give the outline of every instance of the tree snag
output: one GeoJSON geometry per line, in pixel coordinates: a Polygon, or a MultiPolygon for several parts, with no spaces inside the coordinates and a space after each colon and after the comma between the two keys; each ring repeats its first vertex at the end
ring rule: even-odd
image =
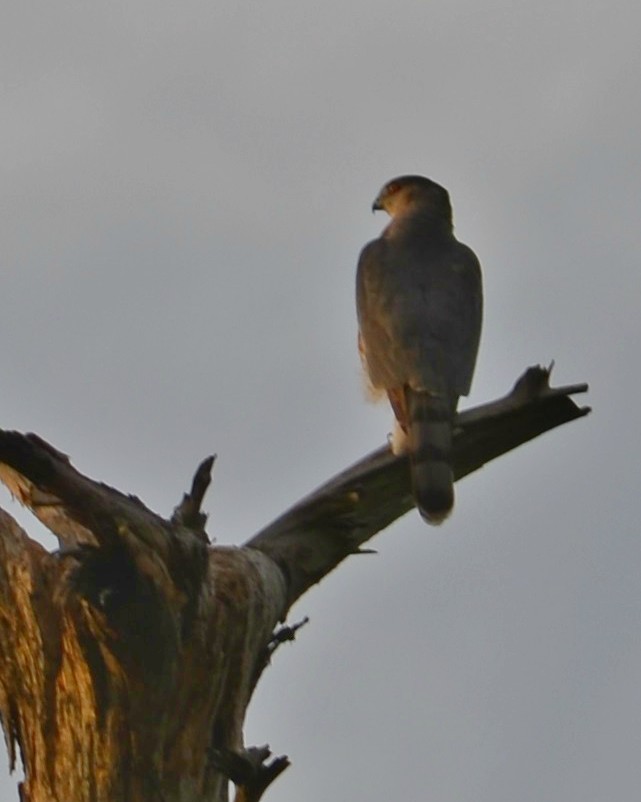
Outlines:
{"type": "MultiPolygon", "coordinates": [[[[275,630],[295,600],[348,556],[363,551],[361,545],[413,506],[407,461],[383,447],[342,472],[239,547],[209,546],[201,504],[210,479],[213,457],[204,461],[170,521],[159,517],[137,499],[79,474],[64,455],[35,435],[0,431],[0,479],[57,537],[61,548],[51,554],[27,535],[8,514],[0,509],[0,716],[12,769],[19,749],[26,774],[19,793],[24,802],[226,802],[230,778],[237,785],[237,802],[256,802],[288,764],[287,757],[271,759],[268,747],[245,749],[242,734],[245,712],[256,684],[277,644],[294,636],[297,626],[275,630]]],[[[549,388],[549,369],[529,368],[506,397],[457,415],[453,464],[457,479],[546,431],[587,414],[569,396],[586,391],[587,385],[549,388]]]]}

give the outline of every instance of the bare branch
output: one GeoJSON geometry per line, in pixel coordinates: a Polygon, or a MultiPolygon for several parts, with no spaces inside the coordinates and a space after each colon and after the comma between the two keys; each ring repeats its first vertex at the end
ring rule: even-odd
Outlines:
{"type": "Polygon", "coordinates": [[[135,496],[125,495],[113,488],[85,477],[71,465],[67,457],[36,435],[0,430],[0,479],[24,506],[28,507],[38,519],[54,533],[63,546],[71,547],[80,544],[111,546],[120,539],[119,527],[125,521],[149,547],[162,554],[167,554],[170,528],[168,522],[150,510],[135,496]]]}
{"type": "Polygon", "coordinates": [[[270,763],[265,763],[271,756],[271,752],[268,746],[262,747],[252,747],[239,752],[226,749],[211,749],[211,759],[214,766],[232,780],[237,787],[237,791],[234,802],[259,802],[268,787],[291,764],[287,756],[281,756],[273,759],[270,763]]]}
{"type": "MultiPolygon", "coordinates": [[[[408,464],[406,457],[395,457],[387,446],[377,450],[338,475],[304,499],[248,541],[245,545],[268,553],[281,567],[289,582],[290,604],[349,555],[360,552],[359,546],[413,507],[408,464]]],[[[586,384],[557,388],[549,387],[549,368],[529,368],[506,397],[459,414],[454,437],[453,466],[456,479],[460,479],[501,455],[553,428],[586,415],[590,408],[579,408],[569,396],[587,391],[586,384]]]]}
{"type": "Polygon", "coordinates": [[[273,634],[267,648],[268,653],[270,658],[281,644],[295,640],[297,631],[309,623],[309,617],[305,616],[302,620],[292,625],[284,625],[278,628],[273,634]]]}

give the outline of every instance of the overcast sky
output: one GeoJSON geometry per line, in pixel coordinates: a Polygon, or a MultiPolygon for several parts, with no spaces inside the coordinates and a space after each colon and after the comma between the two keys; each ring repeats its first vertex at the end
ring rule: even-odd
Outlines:
{"type": "MultiPolygon", "coordinates": [[[[137,495],[162,515],[172,511],[202,456],[218,452],[213,488],[207,500],[211,533],[222,543],[241,543],[305,493],[383,442],[391,426],[390,410],[364,402],[355,342],[354,275],[358,252],[386,223],[369,208],[382,183],[400,173],[423,173],[450,189],[458,237],[476,249],[484,269],[487,315],[470,405],[503,395],[526,366],[556,360],[555,384],[589,381],[593,414],[528,444],[458,484],[455,516],[440,529],[427,528],[413,511],[372,542],[379,556],[351,559],[297,604],[291,617],[311,616],[295,644],[280,649],[249,710],[246,740],[289,755],[294,763],[267,794],[275,802],[414,799],[430,802],[636,802],[641,784],[641,686],[639,494],[640,184],[640,4],[613,0],[431,0],[329,0],[315,4],[291,0],[214,0],[28,3],[9,0],[3,5],[0,45],[2,88],[1,163],[0,427],[34,431],[66,453],[81,471],[137,495]]],[[[34,535],[42,530],[3,492],[0,501],[34,535]]],[[[0,780],[1,799],[17,799],[14,779],[0,780]]]]}

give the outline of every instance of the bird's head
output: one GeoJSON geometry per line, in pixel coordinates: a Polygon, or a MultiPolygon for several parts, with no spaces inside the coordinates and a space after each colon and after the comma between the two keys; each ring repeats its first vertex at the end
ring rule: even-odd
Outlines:
{"type": "Polygon", "coordinates": [[[392,218],[410,210],[420,210],[434,216],[451,222],[452,211],[448,192],[442,186],[427,178],[416,175],[407,175],[393,179],[385,184],[372,205],[372,211],[385,210],[392,218]]]}

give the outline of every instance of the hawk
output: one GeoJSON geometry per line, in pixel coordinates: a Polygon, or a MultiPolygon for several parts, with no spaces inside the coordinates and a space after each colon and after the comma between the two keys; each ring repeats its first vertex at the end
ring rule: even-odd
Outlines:
{"type": "Polygon", "coordinates": [[[459,396],[469,394],[480,337],[482,317],[482,285],[480,264],[473,251],[454,237],[452,210],[447,190],[426,177],[408,175],[391,180],[382,188],[371,209],[386,211],[392,219],[379,238],[367,244],[360,254],[357,272],[357,308],[359,328],[359,350],[370,387],[375,395],[388,395],[396,420],[390,446],[395,453],[409,453],[414,498],[421,515],[430,524],[440,524],[450,513],[454,503],[453,476],[451,464],[452,428],[459,396]]]}

